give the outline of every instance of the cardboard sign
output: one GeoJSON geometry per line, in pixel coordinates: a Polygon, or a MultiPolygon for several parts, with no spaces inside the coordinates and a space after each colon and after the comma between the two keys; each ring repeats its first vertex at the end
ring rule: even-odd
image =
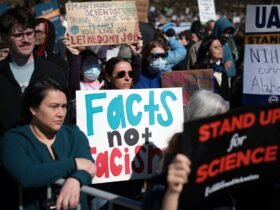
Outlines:
{"type": "Polygon", "coordinates": [[[148,178],[154,175],[159,163],[161,152],[167,145],[174,133],[183,131],[183,113],[182,88],[171,88],[163,89],[112,90],[80,91],[76,92],[77,118],[77,124],[80,128],[87,136],[89,140],[93,157],[96,161],[97,171],[96,175],[93,180],[93,183],[100,183],[134,179],[148,178]]]}
{"type": "Polygon", "coordinates": [[[198,0],[198,4],[199,12],[200,21],[203,23],[205,23],[210,20],[216,20],[216,17],[215,4],[214,0],[198,0]]]}
{"type": "MultiPolygon", "coordinates": [[[[137,10],[138,18],[139,21],[146,22],[148,21],[148,16],[149,4],[149,0],[135,0],[136,6],[137,10]]],[[[129,1],[135,1],[133,0],[131,0],[129,1]]],[[[117,1],[115,0],[114,0],[112,1],[117,1]]],[[[130,0],[128,0],[126,0],[128,1],[130,0]]]]}
{"type": "Polygon", "coordinates": [[[280,5],[248,5],[246,12],[246,30],[245,43],[244,64],[243,89],[243,104],[271,103],[280,102],[280,70],[279,66],[280,62],[280,49],[279,51],[280,43],[279,37],[280,27],[280,18],[279,20],[280,5]]]}
{"type": "Polygon", "coordinates": [[[182,199],[193,201],[184,204],[187,205],[196,205],[201,204],[216,193],[244,184],[252,184],[257,185],[261,182],[272,182],[276,180],[280,181],[280,154],[279,150],[280,128],[280,104],[273,104],[275,105],[250,106],[232,111],[226,114],[205,119],[186,123],[184,125],[184,131],[182,141],[182,147],[186,155],[191,158],[192,166],[192,171],[190,177],[189,182],[184,189],[182,199]]]}
{"type": "Polygon", "coordinates": [[[162,83],[162,87],[168,88],[169,87],[182,87],[183,89],[183,100],[184,104],[188,103],[190,98],[195,91],[199,89],[202,89],[213,90],[213,73],[212,69],[203,69],[201,70],[190,70],[180,71],[164,72],[161,79],[162,83]]]}
{"type": "Polygon", "coordinates": [[[134,1],[113,1],[101,2],[96,2],[65,3],[66,8],[68,27],[69,38],[71,46],[80,46],[103,45],[115,45],[125,43],[135,43],[138,41],[139,33],[139,27],[137,13],[135,3],[134,1]]]}

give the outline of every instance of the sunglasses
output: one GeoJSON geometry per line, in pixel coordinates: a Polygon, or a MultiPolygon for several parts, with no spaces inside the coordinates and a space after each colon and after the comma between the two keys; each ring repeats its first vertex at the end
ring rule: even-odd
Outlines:
{"type": "Polygon", "coordinates": [[[132,78],[133,78],[134,74],[134,73],[131,69],[131,71],[126,72],[128,71],[121,71],[116,74],[115,78],[117,79],[121,79],[125,77],[127,73],[129,77],[132,78]]]}
{"type": "Polygon", "coordinates": [[[162,59],[167,58],[168,54],[168,52],[163,52],[165,53],[151,53],[151,56],[153,59],[164,58],[162,59]]]}

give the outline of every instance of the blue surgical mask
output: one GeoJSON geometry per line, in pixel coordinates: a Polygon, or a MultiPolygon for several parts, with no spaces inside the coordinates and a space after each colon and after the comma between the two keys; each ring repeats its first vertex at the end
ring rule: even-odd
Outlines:
{"type": "Polygon", "coordinates": [[[84,67],[83,76],[87,79],[92,80],[96,80],[100,74],[101,71],[99,66],[98,68],[98,65],[88,65],[90,66],[86,66],[84,67]]]}

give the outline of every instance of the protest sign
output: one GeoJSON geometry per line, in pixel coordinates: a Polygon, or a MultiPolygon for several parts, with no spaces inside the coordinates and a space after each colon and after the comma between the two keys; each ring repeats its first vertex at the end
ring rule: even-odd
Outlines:
{"type": "Polygon", "coordinates": [[[237,109],[225,114],[205,119],[184,123],[184,132],[182,136],[182,147],[186,155],[191,159],[192,165],[192,171],[189,178],[189,182],[184,189],[182,199],[192,201],[184,204],[187,205],[201,205],[217,193],[227,190],[233,187],[251,184],[255,186],[263,182],[273,182],[280,179],[280,155],[279,151],[280,127],[280,104],[266,105],[258,106],[249,106],[239,109],[237,109]]]}
{"type": "Polygon", "coordinates": [[[69,2],[65,4],[67,17],[69,38],[70,44],[73,46],[80,46],[103,45],[115,45],[125,43],[135,43],[138,41],[139,33],[139,27],[135,1],[107,1],[102,2],[75,2],[71,3],[69,2]]]}
{"type": "Polygon", "coordinates": [[[148,178],[155,174],[160,159],[161,151],[166,148],[168,142],[174,133],[183,131],[183,113],[182,88],[163,88],[161,89],[107,90],[87,91],[79,91],[76,93],[77,117],[77,124],[80,128],[88,137],[91,148],[92,155],[96,162],[97,172],[92,183],[99,183],[135,179],[148,178]]]}
{"type": "Polygon", "coordinates": [[[38,4],[34,6],[35,14],[37,18],[44,18],[50,20],[53,24],[55,28],[56,40],[63,38],[65,33],[65,30],[62,25],[60,19],[60,13],[59,6],[57,0],[51,0],[53,1],[49,2],[38,4]]]}
{"type": "Polygon", "coordinates": [[[199,12],[200,21],[203,23],[205,23],[210,20],[216,20],[216,17],[215,4],[214,0],[198,0],[198,4],[199,12]]]}
{"type": "MultiPolygon", "coordinates": [[[[149,0],[135,0],[136,5],[138,17],[139,22],[140,21],[147,22],[148,20],[148,16],[149,4],[149,0]]],[[[134,0],[130,0],[130,1],[134,1],[134,0]]],[[[112,1],[117,1],[115,0],[114,0],[112,1]]]]}
{"type": "Polygon", "coordinates": [[[262,103],[274,103],[280,101],[280,70],[279,66],[280,60],[280,38],[279,40],[280,24],[279,15],[280,9],[280,5],[248,5],[246,12],[246,28],[244,62],[243,91],[243,103],[247,104],[262,103]]]}
{"type": "Polygon", "coordinates": [[[183,103],[186,104],[188,103],[190,98],[195,91],[199,89],[205,89],[214,91],[213,90],[213,73],[212,69],[202,69],[200,70],[190,70],[180,71],[164,72],[162,75],[161,81],[162,83],[162,87],[168,88],[169,87],[182,87],[183,89],[183,103]]]}

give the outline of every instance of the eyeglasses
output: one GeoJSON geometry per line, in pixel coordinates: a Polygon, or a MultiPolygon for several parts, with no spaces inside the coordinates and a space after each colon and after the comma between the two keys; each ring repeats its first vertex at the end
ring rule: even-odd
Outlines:
{"type": "Polygon", "coordinates": [[[134,74],[134,72],[132,70],[127,72],[127,71],[122,70],[124,71],[120,71],[116,74],[115,78],[117,79],[121,79],[125,77],[126,75],[127,73],[130,78],[133,78],[134,74]]]}
{"type": "Polygon", "coordinates": [[[168,52],[163,52],[165,53],[151,53],[151,57],[154,59],[163,58],[163,59],[167,58],[168,54],[168,52]]]}
{"type": "Polygon", "coordinates": [[[25,32],[19,33],[15,33],[10,35],[12,36],[16,39],[19,40],[23,39],[26,34],[27,38],[33,38],[33,36],[35,32],[34,30],[25,32]]]}
{"type": "Polygon", "coordinates": [[[45,31],[39,30],[35,30],[35,35],[38,36],[38,35],[41,36],[45,34],[45,31]]]}

